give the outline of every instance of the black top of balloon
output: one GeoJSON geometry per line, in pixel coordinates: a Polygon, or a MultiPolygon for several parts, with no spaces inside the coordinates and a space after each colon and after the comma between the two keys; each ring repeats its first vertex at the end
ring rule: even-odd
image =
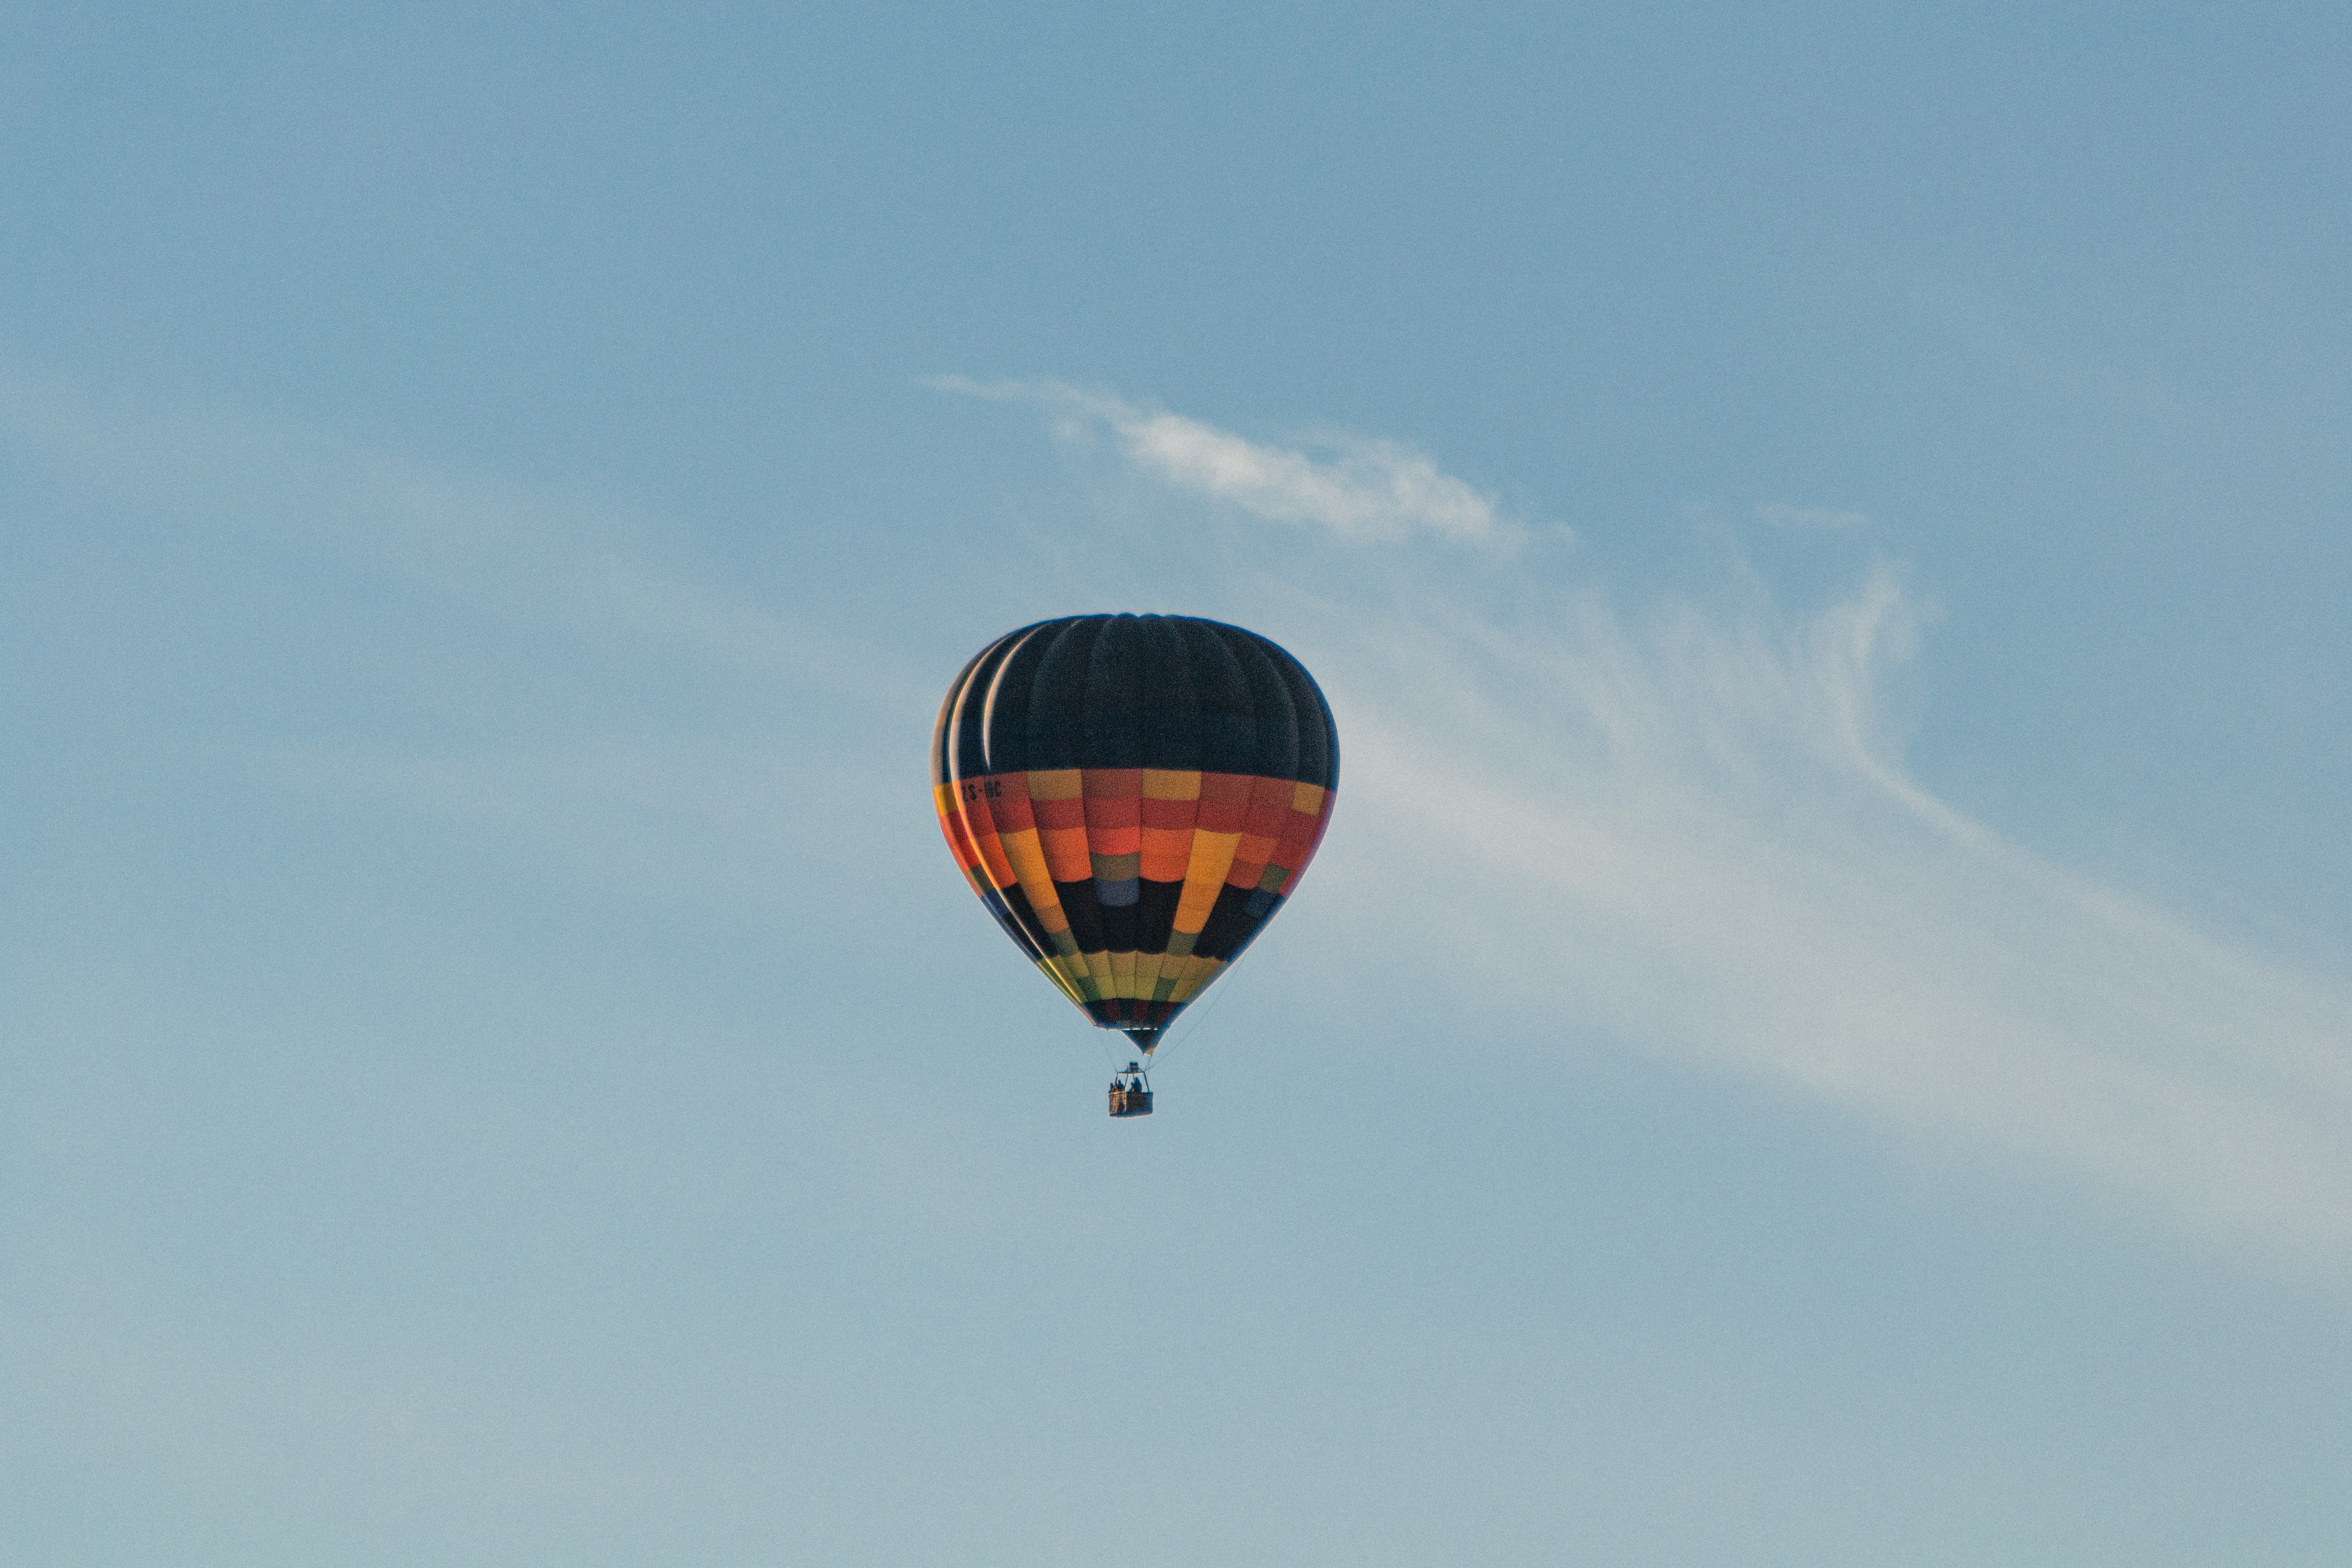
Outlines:
{"type": "MultiPolygon", "coordinates": [[[[967,709],[961,723],[941,725],[935,746],[955,745],[954,776],[1068,768],[1146,768],[1255,775],[1336,787],[1339,760],[1335,727],[1321,690],[1302,665],[1278,644],[1246,629],[1195,616],[1098,613],[1040,622],[1001,637],[972,661],[956,685],[967,709]]],[[[934,777],[949,777],[949,757],[935,750],[934,777]]]]}

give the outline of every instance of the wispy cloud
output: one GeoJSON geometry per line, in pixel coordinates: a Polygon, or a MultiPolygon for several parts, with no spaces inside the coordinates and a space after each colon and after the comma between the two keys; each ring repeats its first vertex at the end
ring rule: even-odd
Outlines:
{"type": "Polygon", "coordinates": [[[1867,525],[1871,520],[1864,512],[1815,506],[1797,506],[1776,503],[1759,503],[1754,507],[1754,516],[1769,525],[1795,531],[1817,532],[1858,529],[1867,525]]]}
{"type": "Polygon", "coordinates": [[[1318,525],[1350,543],[1387,542],[1423,533],[1472,543],[1507,544],[1517,533],[1492,497],[1439,469],[1430,458],[1397,443],[1345,434],[1328,435],[1306,445],[1322,454],[1255,442],[1186,416],[1144,409],[1108,395],[1051,381],[980,382],[961,376],[940,376],[924,383],[937,389],[994,400],[1034,404],[1052,412],[1072,427],[1096,426],[1109,430],[1129,465],[1150,479],[1275,522],[1318,525]]]}
{"type": "MultiPolygon", "coordinates": [[[[2352,1261],[2352,985],[2198,929],[2194,921],[2050,862],[1949,807],[1909,773],[1880,710],[1883,678],[1916,642],[1918,614],[1898,572],[1881,569],[1811,619],[1682,602],[1627,616],[1594,590],[1566,587],[1536,613],[1495,602],[1490,574],[1424,552],[1393,581],[1383,552],[1342,551],[1361,570],[1317,574],[1314,597],[1286,580],[1198,585],[1231,617],[1280,632],[1330,690],[1347,744],[1342,814],[1305,898],[1352,977],[1393,1009],[1449,984],[1501,1032],[1542,1042],[1604,1034],[1657,1055],[1790,1086],[1874,1122],[2077,1171],[2209,1227],[2352,1261]],[[1395,888],[1415,889],[1410,930],[1394,920],[1395,888]]],[[[745,690],[829,690],[908,719],[858,732],[856,795],[882,796],[931,700],[845,641],[717,587],[649,566],[619,530],[583,533],[574,511],[362,452],[226,427],[176,431],[59,413],[56,399],[0,396],[0,426],[89,474],[247,527],[303,529],[425,594],[546,637],[550,669],[583,637],[753,677],[745,690]]],[[[406,804],[505,835],[552,841],[624,879],[752,898],[827,847],[755,804],[816,787],[751,722],[695,735],[613,728],[459,751],[273,746],[256,764],[280,782],[406,804]]],[[[1114,434],[1137,469],[1181,491],[1318,528],[1302,542],[1428,532],[1475,541],[1505,528],[1483,497],[1432,467],[1401,493],[1455,498],[1460,512],[1346,481],[1347,469],[1050,383],[955,389],[1035,404],[1114,434]]],[[[897,810],[871,814],[872,845],[898,845],[897,810]]],[[[909,829],[906,857],[935,854],[924,833],[909,829]]]]}
{"type": "Polygon", "coordinates": [[[1940,802],[1906,773],[1877,712],[1883,673],[1912,646],[1917,616],[1896,574],[1884,570],[1810,622],[1677,605],[1629,623],[1593,595],[1570,595],[1547,626],[1511,625],[1422,587],[1379,610],[1324,604],[1309,657],[1331,687],[1349,749],[1345,806],[1356,842],[1381,846],[1377,864],[1336,854],[1317,868],[1358,952],[1379,954],[1400,940],[1370,917],[1387,884],[1416,889],[1412,952],[1382,955],[1455,978],[1479,1006],[1573,1037],[1598,1029],[1643,1049],[1788,1084],[1874,1120],[2072,1169],[2146,1196],[2198,1224],[2352,1261],[2352,986],[2201,932],[2191,922],[2039,858],[1940,802]]]}
{"type": "MultiPolygon", "coordinates": [[[[1762,605],[1661,604],[1630,618],[1588,584],[1531,609],[1519,582],[1506,610],[1483,577],[1425,556],[1403,569],[1367,556],[1363,572],[1318,574],[1314,595],[1271,578],[1232,612],[1253,624],[1279,625],[1330,689],[1347,742],[1346,820],[1315,877],[1355,974],[1422,975],[1519,1037],[1606,1036],[1675,1059],[1763,1078],[1915,1133],[2074,1170],[2208,1227],[2352,1260],[2352,987],[2199,930],[2194,921],[2041,858],[1952,808],[1910,774],[1881,707],[1885,675],[1914,648],[1922,617],[1897,568],[1880,567],[1820,616],[1796,622],[1762,605]],[[1390,914],[1397,886],[1416,889],[1409,931],[1390,914]]],[[[1461,511],[1433,514],[1303,457],[1060,384],[949,382],[949,390],[1040,405],[1084,428],[1108,428],[1131,468],[1174,489],[1286,521],[1314,520],[1349,542],[1421,530],[1477,539],[1501,528],[1489,500],[1415,456],[1412,493],[1458,498],[1461,511]]],[[[1812,532],[1863,529],[1864,513],[1767,502],[1754,515],[1775,528],[1812,532]]]]}

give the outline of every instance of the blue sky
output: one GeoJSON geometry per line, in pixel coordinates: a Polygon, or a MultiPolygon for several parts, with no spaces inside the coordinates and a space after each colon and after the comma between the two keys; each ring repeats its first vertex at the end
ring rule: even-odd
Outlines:
{"type": "Polygon", "coordinates": [[[0,1557],[39,1563],[2338,1563],[2352,1550],[2352,846],[2342,806],[2352,736],[2349,25],[2333,7],[1990,7],[1926,18],[1861,7],[1020,9],[239,8],[232,15],[79,5],[0,19],[0,1557]],[[932,710],[963,658],[1028,619],[1128,607],[1219,616],[1282,641],[1326,686],[1346,748],[1339,812],[1300,898],[1169,1045],[1150,1122],[1102,1116],[1103,1047],[992,927],[937,840],[922,774],[932,710]]]}

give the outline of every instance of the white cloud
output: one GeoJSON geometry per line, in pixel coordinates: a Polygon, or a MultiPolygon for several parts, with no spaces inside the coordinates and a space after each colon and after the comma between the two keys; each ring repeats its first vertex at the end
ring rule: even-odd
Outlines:
{"type": "MultiPolygon", "coordinates": [[[[1317,600],[1283,583],[1236,591],[1227,614],[1280,632],[1330,690],[1347,749],[1340,817],[1305,895],[1343,940],[1350,973],[1401,1009],[1441,984],[1526,1038],[1609,1035],[1664,1057],[1783,1083],[1875,1122],[2072,1169],[2211,1228],[2352,1261],[2352,989],[2339,977],[2288,966],[2036,856],[1949,808],[1907,773],[1878,710],[1882,675],[1914,640],[1914,605],[1888,571],[1808,622],[1679,604],[1629,621],[1592,592],[1565,592],[1544,619],[1506,623],[1481,604],[1487,576],[1416,558],[1411,582],[1379,585],[1380,555],[1349,552],[1370,576],[1323,575],[1317,600]],[[1396,887],[1416,889],[1409,930],[1393,918],[1396,887]]],[[[763,605],[647,565],[618,530],[583,541],[578,512],[322,444],[226,429],[137,429],[0,395],[0,423],[66,460],[244,528],[301,530],[428,594],[522,626],[750,672],[777,689],[829,690],[923,721],[931,695],[867,666],[853,638],[816,635],[763,605]]],[[[757,803],[793,796],[797,765],[746,735],[575,736],[562,747],[425,754],[279,748],[256,760],[271,777],[414,804],[502,835],[538,839],[649,886],[751,897],[821,848],[757,803]]],[[[1421,459],[1412,484],[1349,488],[1345,469],[1063,387],[957,387],[1039,404],[1117,435],[1130,463],[1179,489],[1357,540],[1413,530],[1493,538],[1491,506],[1446,525],[1414,496],[1477,497],[1421,459]]],[[[899,734],[877,722],[851,795],[884,795],[899,734]]],[[[910,827],[909,858],[936,852],[910,827]]]]}
{"type": "Polygon", "coordinates": [[[1508,543],[1517,531],[1498,512],[1495,499],[1441,471],[1429,458],[1400,444],[1342,434],[1310,443],[1327,455],[1320,460],[1300,450],[1256,443],[1186,416],[1144,410],[1116,398],[1049,381],[982,383],[959,376],[941,376],[925,383],[935,388],[997,400],[1035,403],[1055,412],[1074,427],[1097,426],[1110,431],[1129,466],[1151,479],[1272,521],[1317,525],[1350,542],[1386,542],[1421,532],[1473,543],[1508,543]]]}
{"type": "Polygon", "coordinates": [[[1910,645],[1914,611],[1895,576],[1882,571],[1845,602],[1804,625],[1681,605],[1630,626],[1591,595],[1573,599],[1549,627],[1502,629],[1476,612],[1432,610],[1426,585],[1371,616],[1328,605],[1315,645],[1297,643],[1330,688],[1347,746],[1344,839],[1380,852],[1318,862],[1322,891],[1369,969],[1418,967],[1529,1029],[1613,1037],[1675,1059],[1763,1076],[1882,1122],[2068,1168],[2142,1195],[2200,1226],[2352,1260],[2352,988],[2213,938],[2159,909],[2047,862],[1948,807],[1906,773],[1875,712],[1880,675],[1910,645]],[[1373,914],[1394,884],[1417,889],[1410,954],[1373,914]]]}
{"type": "Polygon", "coordinates": [[[1871,521],[1865,513],[1822,507],[1803,507],[1774,503],[1759,503],[1754,507],[1755,517],[1769,525],[1795,531],[1834,531],[1865,527],[1871,521]]]}
{"type": "MultiPolygon", "coordinates": [[[[1307,892],[1342,931],[1350,970],[1378,987],[1443,985],[1517,1035],[1610,1036],[1654,1054],[1777,1081],[1886,1126],[2074,1171],[2208,1228],[2352,1262],[2352,987],[2209,935],[2171,913],[2047,861],[1953,810],[1909,775],[1878,711],[1883,674],[1913,646],[1917,616],[1895,573],[1883,570],[1810,622],[1676,604],[1629,623],[1593,592],[1567,592],[1549,618],[1504,623],[1482,606],[1482,584],[1423,558],[1387,585],[1350,589],[1327,576],[1318,600],[1276,583],[1239,617],[1278,626],[1330,689],[1347,750],[1341,823],[1307,892]],[[1409,931],[1392,918],[1396,886],[1416,889],[1409,931]]],[[[1109,429],[1131,468],[1171,487],[1279,521],[1313,521],[1349,542],[1423,531],[1481,540],[1501,529],[1491,502],[1417,456],[1370,442],[1333,465],[1053,383],[950,383],[950,390],[1045,405],[1077,426],[1109,429]]],[[[1755,515],[1773,526],[1822,531],[1866,526],[1859,511],[1763,503],[1755,515]]]]}

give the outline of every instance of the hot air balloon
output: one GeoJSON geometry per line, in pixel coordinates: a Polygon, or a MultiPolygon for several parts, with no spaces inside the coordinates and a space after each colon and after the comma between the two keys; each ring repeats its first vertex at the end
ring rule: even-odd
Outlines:
{"type": "MultiPolygon", "coordinates": [[[[1236,626],[1186,616],[1079,616],[1038,623],[996,638],[963,668],[942,703],[931,744],[935,805],[950,848],[980,900],[1042,973],[1100,1027],[1124,1031],[1149,1058],[1172,1020],[1237,958],[1297,888],[1329,820],[1339,772],[1338,739],[1328,706],[1307,670],[1273,641],[1236,626]]],[[[1113,1085],[1112,1114],[1149,1114],[1150,1090],[1139,1061],[1113,1085]]]]}

